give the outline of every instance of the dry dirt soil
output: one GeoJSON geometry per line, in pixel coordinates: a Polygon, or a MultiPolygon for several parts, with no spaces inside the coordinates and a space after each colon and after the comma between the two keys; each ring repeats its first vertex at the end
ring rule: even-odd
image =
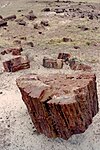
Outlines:
{"type": "Polygon", "coordinates": [[[39,74],[60,72],[61,73],[71,73],[70,69],[65,65],[63,69],[58,70],[50,69],[43,68],[42,64],[42,60],[44,56],[57,57],[59,52],[69,52],[72,56],[89,65],[93,68],[93,72],[97,75],[98,100],[100,101],[100,0],[84,0],[80,2],[75,0],[71,1],[62,1],[58,2],[51,0],[12,0],[0,0],[0,15],[4,17],[15,14],[17,17],[17,19],[21,19],[25,21],[26,25],[25,26],[17,24],[16,20],[8,21],[8,26],[0,27],[0,52],[6,48],[13,47],[17,47],[21,45],[23,49],[22,55],[27,55],[31,63],[31,68],[13,73],[8,73],[4,71],[2,64],[5,58],[11,57],[7,55],[4,56],[0,55],[0,150],[100,150],[100,111],[93,119],[93,123],[89,127],[85,133],[77,135],[73,135],[69,140],[58,139],[50,139],[43,135],[37,133],[32,123],[26,107],[22,100],[21,95],[16,85],[16,79],[21,75],[29,73],[39,73],[39,74]],[[37,17],[34,21],[29,21],[25,16],[32,10],[37,17]],[[41,25],[40,22],[43,21],[48,21],[48,26],[41,25]],[[67,42],[63,42],[63,37],[71,39],[67,42]],[[44,11],[43,12],[44,8],[50,8],[50,11],[44,11]],[[30,45],[29,42],[32,42],[34,46],[30,45]],[[37,25],[37,29],[34,28],[34,25],[37,25]]]}

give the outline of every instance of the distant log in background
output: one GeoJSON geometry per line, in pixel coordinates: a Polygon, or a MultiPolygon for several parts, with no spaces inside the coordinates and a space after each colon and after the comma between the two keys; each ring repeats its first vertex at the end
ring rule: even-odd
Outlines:
{"type": "Polygon", "coordinates": [[[45,134],[46,136],[50,138],[54,138],[59,137],[64,139],[68,139],[71,135],[85,132],[85,131],[92,122],[92,118],[96,115],[99,109],[98,106],[98,100],[96,84],[96,78],[94,74],[89,73],[85,73],[83,74],[77,74],[71,75],[57,74],[46,76],[40,76],[33,74],[23,76],[17,79],[17,84],[21,92],[23,101],[24,101],[27,107],[32,120],[38,132],[41,133],[45,134]]]}

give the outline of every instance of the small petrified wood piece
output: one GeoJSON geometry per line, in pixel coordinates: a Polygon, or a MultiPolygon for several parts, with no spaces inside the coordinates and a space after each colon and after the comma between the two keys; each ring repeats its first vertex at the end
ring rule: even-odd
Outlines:
{"type": "Polygon", "coordinates": [[[14,58],[7,61],[3,62],[3,64],[5,71],[9,72],[13,72],[24,69],[30,68],[30,63],[27,57],[25,56],[20,56],[15,58],[14,58]]]}
{"type": "Polygon", "coordinates": [[[93,69],[88,65],[84,64],[76,60],[72,59],[70,60],[69,61],[69,65],[72,70],[80,70],[87,71],[91,71],[93,69]]]}
{"type": "Polygon", "coordinates": [[[43,66],[47,68],[61,69],[63,67],[63,63],[62,59],[53,59],[45,57],[43,59],[43,66]]]}
{"type": "Polygon", "coordinates": [[[0,20],[0,27],[5,26],[7,26],[7,22],[3,20],[0,20]]]}
{"type": "Polygon", "coordinates": [[[9,16],[5,18],[3,18],[4,21],[13,20],[17,19],[16,18],[16,15],[12,15],[10,16],[9,16]]]}
{"type": "Polygon", "coordinates": [[[59,53],[58,58],[59,59],[63,59],[65,62],[68,61],[71,56],[69,53],[59,53]]]}
{"type": "Polygon", "coordinates": [[[96,85],[96,78],[94,74],[86,73],[83,74],[73,75],[56,74],[47,76],[38,76],[34,74],[32,76],[32,74],[20,77],[16,82],[21,92],[23,101],[24,101],[27,107],[32,120],[36,128],[39,133],[43,133],[50,138],[54,138],[59,137],[64,139],[68,139],[71,135],[76,134],[83,133],[88,127],[92,122],[92,118],[96,115],[99,109],[98,106],[98,101],[96,85]]]}
{"type": "Polygon", "coordinates": [[[32,21],[36,19],[37,17],[33,14],[35,13],[31,12],[27,15],[26,14],[26,18],[29,20],[33,20],[32,21]]]}
{"type": "Polygon", "coordinates": [[[21,48],[9,48],[2,51],[1,54],[3,55],[7,54],[12,53],[12,55],[18,55],[16,56],[21,55],[21,51],[22,51],[24,50],[20,47],[21,48]]]}

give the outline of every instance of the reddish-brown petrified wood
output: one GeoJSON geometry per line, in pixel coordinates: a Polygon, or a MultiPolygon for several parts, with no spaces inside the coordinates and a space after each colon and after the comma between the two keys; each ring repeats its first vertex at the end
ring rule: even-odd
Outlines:
{"type": "Polygon", "coordinates": [[[61,69],[63,66],[63,60],[61,59],[55,59],[44,57],[43,60],[43,66],[47,68],[61,69]]]}
{"type": "Polygon", "coordinates": [[[93,69],[88,65],[84,64],[78,61],[71,59],[73,60],[69,60],[69,65],[72,70],[80,70],[87,71],[91,71],[93,69]]]}
{"type": "Polygon", "coordinates": [[[15,58],[14,58],[7,61],[3,62],[3,64],[5,71],[9,72],[13,72],[24,69],[30,68],[30,63],[27,57],[25,56],[20,56],[15,58]]]}
{"type": "Polygon", "coordinates": [[[98,101],[96,85],[96,78],[94,74],[90,73],[84,73],[82,74],[67,75],[63,74],[57,74],[46,76],[40,76],[33,74],[28,75],[20,77],[16,82],[21,92],[23,101],[24,101],[28,109],[29,113],[36,128],[39,133],[43,133],[47,136],[53,138],[59,137],[64,139],[68,139],[71,135],[76,134],[83,133],[88,127],[92,122],[92,118],[96,115],[99,109],[98,106],[98,101]]]}
{"type": "Polygon", "coordinates": [[[71,56],[69,53],[59,53],[58,58],[59,59],[63,59],[65,62],[68,61],[71,56]]]}

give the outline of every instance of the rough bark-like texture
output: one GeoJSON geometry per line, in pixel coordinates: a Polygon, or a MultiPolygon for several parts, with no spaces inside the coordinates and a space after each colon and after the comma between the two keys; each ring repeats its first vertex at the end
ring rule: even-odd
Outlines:
{"type": "Polygon", "coordinates": [[[43,60],[43,66],[47,68],[51,68],[60,69],[63,67],[63,63],[62,59],[53,59],[44,57],[43,60]]]}
{"type": "Polygon", "coordinates": [[[3,62],[3,64],[5,71],[9,72],[13,72],[24,69],[30,68],[30,63],[27,57],[25,56],[19,56],[21,57],[17,57],[7,61],[3,62]]]}
{"type": "Polygon", "coordinates": [[[43,133],[47,136],[53,138],[59,137],[64,139],[68,139],[71,135],[76,134],[83,133],[88,127],[92,122],[92,118],[96,115],[99,109],[98,106],[98,101],[96,85],[96,78],[94,74],[86,73],[82,74],[78,74],[70,75],[58,74],[46,76],[38,76],[34,74],[32,76],[32,74],[20,77],[16,82],[21,92],[23,101],[24,101],[28,109],[29,113],[36,128],[39,133],[43,133]]]}

